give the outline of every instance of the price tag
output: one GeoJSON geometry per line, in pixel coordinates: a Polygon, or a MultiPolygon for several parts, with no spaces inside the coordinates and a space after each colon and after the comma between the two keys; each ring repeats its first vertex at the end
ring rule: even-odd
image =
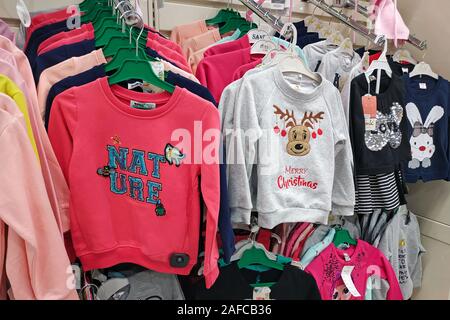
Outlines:
{"type": "Polygon", "coordinates": [[[351,277],[352,270],[356,267],[352,266],[345,266],[342,271],[341,274],[343,281],[350,293],[355,297],[359,297],[361,296],[356,287],[351,277]]]}
{"type": "Polygon", "coordinates": [[[253,300],[270,300],[270,295],[271,289],[268,287],[258,287],[253,289],[253,300]]]}
{"type": "Polygon", "coordinates": [[[370,95],[366,95],[362,97],[362,102],[363,110],[365,121],[365,127],[366,131],[372,131],[376,130],[376,126],[377,104],[377,97],[375,96],[370,95]]]}
{"type": "Polygon", "coordinates": [[[247,33],[250,44],[253,44],[261,40],[266,40],[267,37],[268,39],[268,33],[262,30],[254,29],[252,30],[251,30],[247,33]]]}

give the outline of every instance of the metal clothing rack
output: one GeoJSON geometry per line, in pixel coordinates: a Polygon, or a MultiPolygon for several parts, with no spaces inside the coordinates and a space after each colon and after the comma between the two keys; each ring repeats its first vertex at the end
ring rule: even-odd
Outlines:
{"type": "Polygon", "coordinates": [[[352,29],[360,34],[367,39],[379,46],[383,46],[386,38],[378,36],[371,31],[360,23],[351,18],[340,11],[336,10],[333,6],[329,5],[323,0],[306,0],[310,3],[314,5],[330,15],[334,17],[352,29]]]}
{"type": "Polygon", "coordinates": [[[253,0],[240,0],[240,2],[253,12],[264,21],[267,23],[278,32],[280,33],[283,28],[284,24],[282,22],[278,16],[278,18],[273,15],[267,10],[253,0]]]}
{"type": "MultiPolygon", "coordinates": [[[[427,41],[425,40],[421,40],[417,38],[413,35],[410,35],[407,41],[409,43],[415,47],[421,50],[423,50],[427,49],[427,41]]],[[[360,4],[358,4],[357,9],[358,13],[366,17],[370,16],[369,15],[368,8],[360,4]]],[[[354,8],[355,6],[355,0],[343,0],[344,2],[343,6],[347,8],[354,8]]]]}
{"type": "Polygon", "coordinates": [[[112,2],[112,6],[118,10],[123,17],[127,25],[136,27],[140,28],[144,28],[144,21],[142,16],[137,12],[135,8],[130,1],[131,0],[113,0],[112,2]]]}

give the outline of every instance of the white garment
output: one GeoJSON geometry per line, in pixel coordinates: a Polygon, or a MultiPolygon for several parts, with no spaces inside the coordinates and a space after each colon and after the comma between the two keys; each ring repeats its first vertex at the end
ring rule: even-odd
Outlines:
{"type": "Polygon", "coordinates": [[[326,54],[323,58],[322,62],[318,71],[329,81],[337,86],[335,82],[337,77],[339,78],[339,84],[338,88],[341,92],[349,77],[349,75],[355,65],[361,62],[361,58],[356,52],[350,53],[341,48],[339,48],[326,54]]]}
{"type": "Polygon", "coordinates": [[[325,54],[337,49],[338,47],[327,40],[323,40],[315,43],[310,44],[304,47],[303,50],[304,53],[309,66],[310,70],[317,71],[318,63],[321,62],[325,54]]]}

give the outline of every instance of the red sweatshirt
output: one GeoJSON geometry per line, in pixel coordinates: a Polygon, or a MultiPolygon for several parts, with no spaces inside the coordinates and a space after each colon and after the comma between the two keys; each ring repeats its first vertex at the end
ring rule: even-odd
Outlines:
{"type": "Polygon", "coordinates": [[[211,56],[230,52],[251,47],[248,37],[248,35],[246,35],[237,40],[216,45],[213,46],[204,52],[204,56],[205,58],[211,56]]]}
{"type": "Polygon", "coordinates": [[[70,31],[62,32],[54,35],[42,42],[39,46],[38,51],[38,56],[44,53],[52,50],[61,46],[78,42],[89,39],[94,39],[95,35],[94,34],[94,29],[92,23],[87,23],[89,24],[84,24],[79,28],[70,31]]]}
{"type": "Polygon", "coordinates": [[[210,103],[177,86],[172,96],[166,92],[157,94],[139,93],[116,86],[110,87],[105,77],[86,85],[72,88],[56,97],[52,106],[49,136],[71,191],[70,204],[71,230],[75,250],[85,270],[104,268],[125,262],[134,263],[158,272],[187,275],[197,260],[200,220],[200,190],[206,205],[205,271],[206,283],[209,288],[218,276],[218,251],[216,239],[220,192],[219,169],[219,130],[220,122],[218,110],[210,103]],[[180,258],[175,265],[170,262],[180,258]]]}

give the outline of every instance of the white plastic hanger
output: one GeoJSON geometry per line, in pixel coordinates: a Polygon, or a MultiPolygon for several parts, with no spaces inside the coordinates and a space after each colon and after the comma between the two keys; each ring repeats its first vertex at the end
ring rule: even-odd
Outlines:
{"type": "Polygon", "coordinates": [[[388,43],[387,39],[383,36],[385,38],[384,45],[384,49],[380,56],[378,60],[373,60],[368,69],[365,73],[366,79],[369,84],[370,84],[371,80],[370,78],[374,71],[377,71],[376,94],[379,94],[381,82],[381,71],[385,71],[387,75],[391,78],[392,78],[392,70],[387,59],[387,55],[388,43]]]}
{"type": "Polygon", "coordinates": [[[262,54],[266,55],[277,48],[278,47],[276,43],[271,40],[269,40],[264,39],[256,42],[252,45],[251,50],[251,55],[258,54],[262,54]]]}
{"type": "Polygon", "coordinates": [[[363,55],[361,63],[362,63],[362,67],[363,71],[367,71],[370,66],[370,55],[369,51],[365,51],[363,55]]]}
{"type": "Polygon", "coordinates": [[[353,45],[353,44],[350,38],[345,38],[341,43],[339,47],[341,50],[349,54],[353,57],[354,54],[357,54],[354,52],[353,45]]]}
{"type": "Polygon", "coordinates": [[[420,77],[424,76],[428,76],[437,80],[439,79],[439,75],[437,74],[432,70],[430,65],[423,61],[419,63],[418,63],[409,75],[410,78],[417,76],[421,76],[420,77]]]}
{"type": "Polygon", "coordinates": [[[396,62],[400,62],[404,61],[415,65],[417,64],[417,61],[414,59],[409,51],[405,49],[400,49],[396,51],[393,57],[393,60],[396,62]]]}
{"type": "Polygon", "coordinates": [[[244,240],[239,242],[236,246],[236,250],[232,257],[230,258],[230,262],[232,262],[240,260],[242,256],[245,251],[254,247],[264,250],[265,253],[268,258],[272,260],[277,261],[277,256],[273,253],[269,251],[261,244],[256,241],[255,240],[257,234],[259,230],[259,226],[255,225],[251,227],[251,233],[248,240],[244,240]]]}
{"type": "Polygon", "coordinates": [[[320,75],[311,71],[297,54],[295,48],[297,41],[297,31],[293,23],[286,23],[281,31],[282,34],[286,34],[290,28],[292,32],[291,44],[285,52],[278,53],[275,58],[271,60],[270,65],[278,64],[279,68],[282,73],[290,72],[297,73],[301,74],[313,80],[318,83],[322,82],[320,75]]]}

